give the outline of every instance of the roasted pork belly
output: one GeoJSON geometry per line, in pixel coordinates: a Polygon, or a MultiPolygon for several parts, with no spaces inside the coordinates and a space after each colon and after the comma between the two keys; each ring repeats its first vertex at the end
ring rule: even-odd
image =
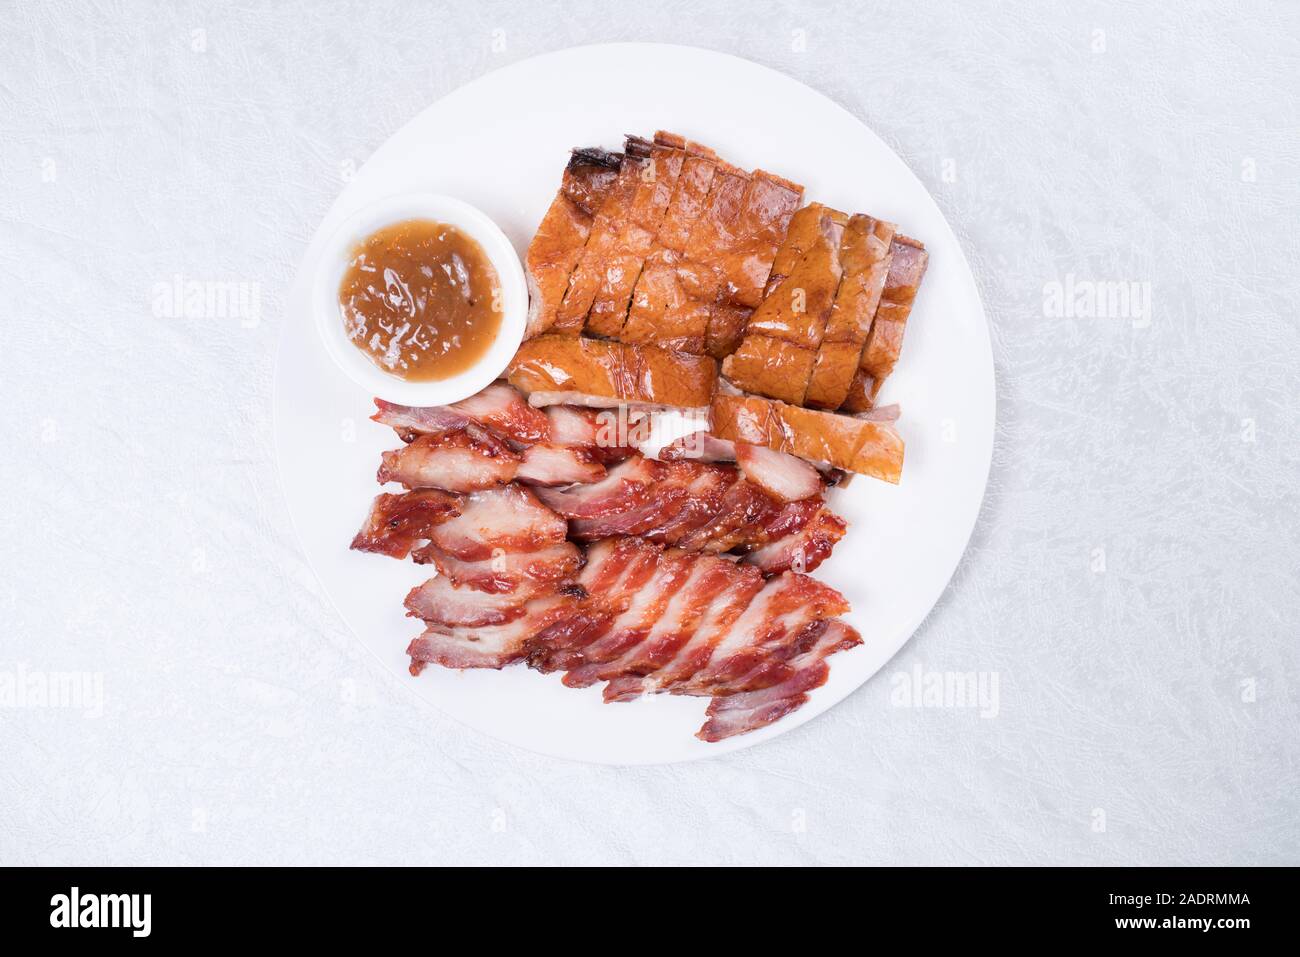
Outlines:
{"type": "Polygon", "coordinates": [[[530,301],[525,337],[531,337],[546,332],[554,323],[557,311],[568,287],[570,275],[578,262],[586,245],[594,218],[611,186],[617,178],[623,156],[596,149],[574,149],[562,178],[561,186],[529,245],[526,262],[530,301]]]}
{"type": "Polygon", "coordinates": [[[891,246],[892,256],[885,284],[858,371],[842,409],[854,413],[870,410],[886,377],[892,372],[900,354],[906,323],[928,263],[928,254],[921,243],[901,235],[895,235],[891,246]]]}
{"type": "Polygon", "coordinates": [[[648,141],[629,136],[618,176],[609,189],[593,221],[590,233],[578,262],[570,276],[567,290],[556,312],[556,318],[549,332],[575,334],[582,332],[588,315],[605,280],[607,271],[621,253],[620,244],[624,229],[630,219],[640,186],[645,180],[651,161],[651,149],[648,141]]]}
{"type": "Polygon", "coordinates": [[[808,382],[811,377],[817,354],[815,350],[782,339],[750,333],[746,335],[735,352],[722,361],[722,371],[727,380],[739,389],[777,399],[795,405],[802,404],[808,382]]]}
{"type": "Polygon", "coordinates": [[[802,408],[760,397],[719,392],[715,397],[711,415],[711,432],[723,440],[761,445],[837,468],[868,475],[896,484],[900,479],[904,449],[903,441],[892,423],[802,408]]]}
{"type": "Polygon", "coordinates": [[[694,223],[704,211],[718,162],[712,153],[690,149],[678,177],[674,193],[663,219],[653,248],[646,258],[632,295],[627,318],[619,337],[626,342],[650,344],[698,354],[703,353],[708,319],[708,304],[691,301],[683,289],[676,268],[682,262],[694,223]]]}
{"type": "Polygon", "coordinates": [[[851,217],[844,231],[840,252],[843,274],[826,327],[804,398],[804,404],[815,408],[836,409],[846,400],[878,307],[892,258],[891,245],[895,226],[862,214],[851,217]]]}
{"type": "Polygon", "coordinates": [[[656,348],[588,338],[547,335],[524,342],[509,366],[509,382],[528,396],[532,405],[573,404],[614,407],[625,403],[652,407],[707,408],[717,379],[717,363],[710,358],[656,348]]]}
{"type": "Polygon", "coordinates": [[[643,164],[635,193],[626,210],[613,251],[606,259],[601,282],[586,318],[585,329],[590,334],[613,338],[619,336],[626,320],[632,293],[646,259],[652,250],[687,155],[685,142],[681,137],[660,131],[652,142],[628,136],[627,153],[643,164]],[[649,154],[646,160],[639,159],[644,154],[649,154]]]}
{"type": "Polygon", "coordinates": [[[735,228],[733,241],[725,251],[719,265],[724,279],[726,300],[738,306],[754,309],[760,305],[776,256],[803,195],[803,187],[777,175],[761,169],[752,174],[735,228]]]}
{"type": "Polygon", "coordinates": [[[810,244],[790,269],[789,273],[768,292],[749,319],[746,336],[760,335],[778,339],[815,351],[820,345],[842,276],[840,249],[847,217],[823,206],[817,218],[810,244]]]}
{"type": "Polygon", "coordinates": [[[765,298],[748,319],[743,340],[722,365],[723,375],[738,388],[801,406],[842,278],[840,247],[848,216],[817,204],[799,211],[775,262],[765,298]]]}

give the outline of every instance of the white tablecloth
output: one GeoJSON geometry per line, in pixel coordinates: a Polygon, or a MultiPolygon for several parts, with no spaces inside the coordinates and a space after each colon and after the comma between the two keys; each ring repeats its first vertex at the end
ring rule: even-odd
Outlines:
{"type": "Polygon", "coordinates": [[[1293,5],[1067,5],[761,3],[711,12],[692,2],[627,5],[457,4],[97,5],[26,2],[0,7],[0,301],[6,305],[1,363],[5,426],[0,665],[0,863],[552,862],[557,863],[1300,863],[1300,556],[1297,431],[1300,164],[1300,16],[1293,5]],[[999,378],[999,431],[988,498],[970,549],[945,597],[893,664],[830,714],[765,746],[718,761],[629,770],[565,763],[521,752],[459,727],[404,694],[329,610],[289,530],[273,465],[268,402],[282,305],[302,248],[351,169],[421,107],[486,71],[542,51],[615,38],[688,42],[742,55],[784,71],[832,96],[882,134],[922,177],[963,239],[986,297],[999,378]],[[997,708],[901,706],[915,668],[921,681],[972,672],[998,682],[997,708]],[[166,290],[188,280],[237,282],[250,299],[243,319],[185,318],[166,290]],[[1086,304],[1133,282],[1133,301],[1086,304]],[[65,672],[87,680],[79,691],[58,685],[65,672]]]}

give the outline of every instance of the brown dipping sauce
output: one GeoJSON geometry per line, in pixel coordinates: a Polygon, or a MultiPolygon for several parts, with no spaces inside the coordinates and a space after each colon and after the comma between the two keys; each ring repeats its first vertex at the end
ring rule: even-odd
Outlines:
{"type": "Polygon", "coordinates": [[[455,227],[428,220],[411,220],[383,227],[357,245],[339,288],[339,304],[347,337],[381,369],[409,381],[443,380],[466,370],[486,354],[496,337],[501,323],[500,285],[497,272],[478,242],[455,227]]]}

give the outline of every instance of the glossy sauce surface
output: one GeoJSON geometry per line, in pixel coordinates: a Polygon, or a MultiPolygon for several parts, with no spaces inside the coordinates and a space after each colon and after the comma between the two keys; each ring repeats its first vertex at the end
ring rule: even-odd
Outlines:
{"type": "Polygon", "coordinates": [[[339,288],[339,305],[347,337],[380,368],[410,382],[447,379],[471,367],[488,352],[501,326],[501,295],[497,272],[479,243],[456,227],[428,220],[410,220],[385,227],[368,236],[354,250],[339,288]]]}

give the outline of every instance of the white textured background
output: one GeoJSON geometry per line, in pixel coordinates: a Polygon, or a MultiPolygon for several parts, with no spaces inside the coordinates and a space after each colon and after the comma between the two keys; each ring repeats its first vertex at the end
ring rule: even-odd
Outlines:
{"type": "Polygon", "coordinates": [[[0,375],[5,439],[0,464],[0,672],[77,670],[103,674],[103,716],[43,707],[0,707],[0,863],[1292,863],[1300,863],[1300,467],[1297,395],[1300,390],[1300,10],[1292,3],[1139,5],[1010,3],[728,4],[710,13],[695,2],[608,4],[25,4],[0,2],[0,375]],[[999,378],[999,430],[988,499],[970,549],[946,596],[900,656],[873,681],[823,718],[756,750],[694,765],[619,770],[540,759],[459,728],[406,695],[330,612],[292,538],[275,481],[268,409],[280,308],[304,245],[352,167],[427,103],[503,63],[575,44],[617,39],[686,42],[742,55],[787,72],[838,100],[883,136],[925,181],[963,240],[986,296],[999,378]],[[151,312],[152,287],[175,277],[258,283],[261,322],[158,319],[151,312]],[[1084,280],[1150,282],[1153,322],[1045,317],[1043,285],[1071,273],[1084,280]],[[997,672],[1000,713],[890,707],[891,675],[911,669],[997,672]]]}

